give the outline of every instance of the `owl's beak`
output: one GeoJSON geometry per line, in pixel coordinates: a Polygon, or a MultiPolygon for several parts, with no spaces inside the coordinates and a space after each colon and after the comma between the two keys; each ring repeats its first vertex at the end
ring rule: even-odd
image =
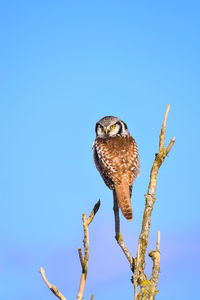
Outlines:
{"type": "Polygon", "coordinates": [[[108,129],[105,129],[105,133],[107,134],[108,133],[108,129]]]}

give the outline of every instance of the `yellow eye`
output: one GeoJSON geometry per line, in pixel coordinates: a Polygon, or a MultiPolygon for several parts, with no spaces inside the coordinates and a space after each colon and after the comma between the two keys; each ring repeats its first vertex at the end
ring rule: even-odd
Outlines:
{"type": "Polygon", "coordinates": [[[115,129],[115,125],[113,125],[109,128],[114,129],[115,129]]]}

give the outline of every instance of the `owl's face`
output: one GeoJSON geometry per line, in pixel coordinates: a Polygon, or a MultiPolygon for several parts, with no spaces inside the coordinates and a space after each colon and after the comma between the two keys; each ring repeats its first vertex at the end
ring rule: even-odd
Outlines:
{"type": "Polygon", "coordinates": [[[106,116],[98,121],[96,124],[96,129],[95,127],[96,135],[97,137],[101,138],[114,137],[118,135],[125,136],[129,135],[129,132],[125,123],[118,118],[113,116],[106,116]]]}

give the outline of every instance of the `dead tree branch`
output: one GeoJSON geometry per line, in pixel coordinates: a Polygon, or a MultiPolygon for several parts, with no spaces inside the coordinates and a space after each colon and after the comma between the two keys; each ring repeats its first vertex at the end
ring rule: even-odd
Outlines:
{"type": "Polygon", "coordinates": [[[83,242],[84,248],[84,257],[83,259],[81,248],[78,248],[78,250],[80,261],[82,268],[82,272],[80,282],[79,289],[77,297],[77,300],[81,300],[83,299],[85,284],[87,276],[88,267],[89,251],[89,228],[88,228],[100,206],[100,199],[95,205],[90,215],[87,220],[86,214],[83,214],[82,217],[83,224],[84,238],[83,242]]]}
{"type": "Polygon", "coordinates": [[[53,293],[56,296],[61,300],[67,300],[58,290],[55,285],[50,284],[46,277],[45,272],[45,271],[41,266],[40,271],[41,275],[44,281],[48,287],[53,293]]]}
{"type": "Polygon", "coordinates": [[[153,299],[157,291],[156,290],[158,279],[160,267],[160,254],[159,250],[160,246],[160,233],[158,234],[157,245],[156,249],[149,254],[153,261],[153,265],[152,276],[150,280],[147,280],[147,277],[144,272],[144,265],[149,236],[150,227],[151,223],[151,216],[154,204],[156,200],[155,193],[156,195],[157,177],[159,169],[172,147],[175,141],[175,137],[173,137],[169,144],[167,148],[164,148],[164,143],[166,126],[169,109],[171,105],[168,105],[166,111],[163,124],[161,130],[159,140],[159,151],[156,155],[153,164],[150,174],[150,180],[147,193],[145,196],[146,203],[145,204],[145,208],[143,216],[142,227],[139,239],[137,255],[135,259],[135,268],[133,278],[134,280],[135,296],[134,300],[145,299],[153,299]],[[142,288],[137,296],[137,288],[139,284],[142,288]]]}
{"type": "MultiPolygon", "coordinates": [[[[77,299],[77,300],[81,300],[83,299],[84,291],[88,268],[89,250],[89,226],[98,210],[100,206],[100,199],[95,205],[90,215],[87,220],[86,214],[83,214],[82,217],[83,224],[84,238],[83,242],[84,248],[84,259],[83,257],[81,248],[78,248],[78,252],[80,261],[82,267],[82,271],[77,299]]],[[[46,277],[44,269],[41,266],[40,271],[41,275],[44,281],[48,287],[53,293],[56,296],[61,300],[67,300],[59,291],[56,287],[55,285],[50,284],[46,277]]],[[[91,299],[92,300],[94,296],[92,294],[91,299]]]]}
{"type": "Polygon", "coordinates": [[[160,269],[160,231],[158,231],[157,242],[156,249],[150,252],[149,255],[152,259],[153,262],[152,275],[149,281],[144,271],[145,266],[144,266],[147,247],[148,245],[149,234],[151,222],[151,216],[154,204],[156,199],[155,194],[156,194],[157,178],[158,173],[159,169],[172,147],[175,142],[175,137],[172,138],[167,148],[164,148],[164,143],[166,126],[170,105],[168,105],[166,110],[164,119],[159,138],[159,151],[156,155],[153,164],[150,174],[150,180],[147,193],[145,196],[145,207],[143,216],[142,227],[141,232],[139,237],[137,254],[134,259],[131,254],[125,245],[120,232],[120,227],[119,210],[117,200],[114,192],[114,203],[115,229],[115,236],[118,243],[128,260],[133,274],[134,296],[134,300],[153,300],[155,295],[158,291],[156,290],[157,286],[160,269]],[[138,295],[138,286],[140,286],[140,291],[138,295]]]}
{"type": "Polygon", "coordinates": [[[121,248],[129,262],[131,269],[132,270],[133,270],[134,264],[134,260],[130,252],[124,242],[123,237],[122,239],[122,234],[120,232],[120,223],[119,212],[119,208],[115,191],[113,191],[113,198],[114,204],[113,208],[115,220],[115,237],[117,242],[121,248]]]}

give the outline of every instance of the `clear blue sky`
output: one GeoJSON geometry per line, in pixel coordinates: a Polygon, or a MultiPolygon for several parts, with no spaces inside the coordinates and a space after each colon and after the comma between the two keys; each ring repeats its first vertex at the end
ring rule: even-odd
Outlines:
{"type": "MultiPolygon", "coordinates": [[[[127,262],[115,241],[111,193],[104,184],[93,164],[91,147],[95,136],[94,129],[96,121],[106,115],[116,115],[125,121],[138,144],[141,158],[141,175],[135,182],[132,199],[134,218],[132,223],[122,219],[122,232],[128,246],[135,256],[144,205],[144,194],[147,189],[150,169],[158,146],[158,137],[167,103],[171,104],[167,127],[166,145],[172,136],[176,136],[176,144],[160,170],[158,181],[157,200],[153,212],[149,251],[155,247],[157,230],[161,229],[161,267],[158,300],[179,299],[194,299],[199,291],[199,273],[200,231],[199,166],[200,64],[200,1],[35,1],[1,1],[0,8],[0,206],[0,300],[23,299],[55,299],[40,278],[39,269],[43,265],[50,281],[56,285],[68,300],[76,298],[81,270],[77,252],[77,248],[83,244],[81,216],[85,211],[88,215],[97,200],[101,198],[101,207],[90,229],[90,255],[88,277],[84,299],[88,299],[93,292],[96,300],[107,299],[133,299],[133,288],[130,282],[131,273],[127,262]]],[[[151,261],[147,257],[147,267],[150,273],[151,261]]]]}

